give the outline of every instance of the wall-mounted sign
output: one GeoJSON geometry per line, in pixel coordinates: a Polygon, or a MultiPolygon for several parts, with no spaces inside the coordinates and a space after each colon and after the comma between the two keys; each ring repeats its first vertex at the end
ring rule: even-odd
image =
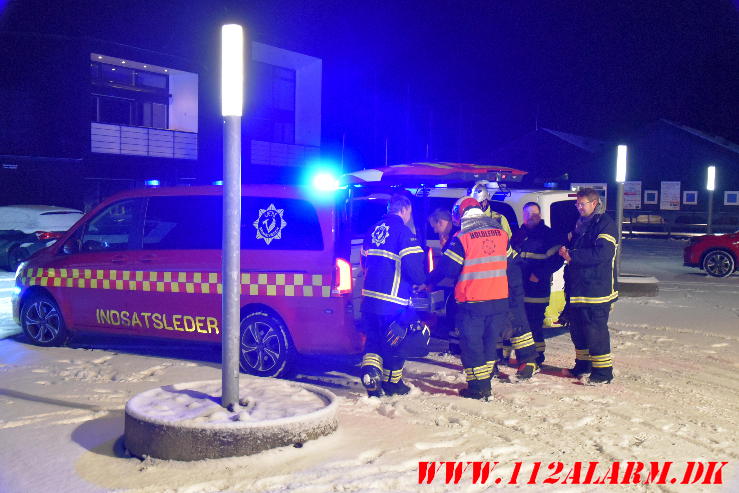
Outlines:
{"type": "Polygon", "coordinates": [[[739,191],[725,191],[724,194],[724,205],[730,205],[739,206],[739,191]]]}
{"type": "Polygon", "coordinates": [[[680,189],[681,181],[662,181],[661,184],[660,210],[680,210],[680,189]]]}
{"type": "Polygon", "coordinates": [[[624,181],[624,209],[641,209],[641,195],[642,181],[624,181]]]}
{"type": "Polygon", "coordinates": [[[658,191],[656,190],[645,190],[644,195],[644,204],[657,204],[658,202],[658,191]]]}
{"type": "Polygon", "coordinates": [[[683,199],[682,201],[684,205],[697,205],[698,199],[698,192],[696,191],[683,191],[683,199]]]}

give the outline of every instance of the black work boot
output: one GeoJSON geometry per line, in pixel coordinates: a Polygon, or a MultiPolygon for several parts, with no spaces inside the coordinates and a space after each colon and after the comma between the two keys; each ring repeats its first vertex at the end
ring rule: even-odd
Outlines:
{"type": "Polygon", "coordinates": [[[395,383],[389,382],[382,382],[382,389],[386,395],[390,396],[397,395],[405,395],[410,392],[411,388],[401,380],[395,383]]]}
{"type": "Polygon", "coordinates": [[[490,379],[484,380],[472,380],[468,382],[468,387],[460,390],[460,396],[467,398],[481,400],[487,400],[491,395],[490,379]]]}
{"type": "Polygon", "coordinates": [[[376,366],[362,366],[361,369],[362,372],[361,379],[369,397],[380,397],[383,395],[382,380],[382,373],[376,366]]]}
{"type": "Polygon", "coordinates": [[[517,380],[527,380],[532,378],[535,374],[540,372],[540,369],[537,363],[525,363],[520,365],[516,373],[517,380]]]}
{"type": "Polygon", "coordinates": [[[591,362],[583,360],[576,360],[574,368],[569,369],[569,373],[575,378],[579,378],[582,376],[591,372],[591,362]]]}
{"type": "Polygon", "coordinates": [[[587,383],[590,385],[609,384],[613,378],[612,367],[605,368],[594,368],[591,372],[587,383]]]}

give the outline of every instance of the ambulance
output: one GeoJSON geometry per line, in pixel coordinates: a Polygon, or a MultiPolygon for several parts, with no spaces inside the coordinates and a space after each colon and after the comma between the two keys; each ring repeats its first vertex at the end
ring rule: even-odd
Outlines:
{"type": "MultiPolygon", "coordinates": [[[[222,336],[221,301],[222,186],[137,189],[110,197],[82,218],[52,246],[40,251],[18,267],[12,301],[14,318],[32,343],[43,346],[63,345],[73,335],[84,332],[218,344],[222,336]]],[[[298,186],[259,185],[242,188],[240,365],[243,371],[262,376],[279,376],[288,372],[297,354],[350,354],[362,352],[365,337],[356,328],[353,315],[350,259],[337,256],[337,221],[335,203],[298,186]]]]}

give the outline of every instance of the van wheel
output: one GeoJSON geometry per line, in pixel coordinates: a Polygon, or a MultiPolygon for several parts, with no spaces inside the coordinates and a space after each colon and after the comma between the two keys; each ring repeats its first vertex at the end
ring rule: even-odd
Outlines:
{"type": "Polygon", "coordinates": [[[23,332],[30,340],[34,344],[41,346],[59,346],[64,344],[69,337],[62,315],[56,302],[48,295],[41,293],[33,293],[23,305],[21,313],[21,324],[23,332]]]}
{"type": "Polygon", "coordinates": [[[268,377],[284,376],[290,368],[295,352],[285,324],[277,316],[264,312],[253,312],[248,314],[241,320],[240,329],[240,365],[243,372],[259,376],[268,377]]]}
{"type": "Polygon", "coordinates": [[[734,259],[729,252],[722,250],[715,250],[708,253],[703,260],[703,268],[710,276],[723,278],[731,275],[735,269],[735,264],[734,259]]]}

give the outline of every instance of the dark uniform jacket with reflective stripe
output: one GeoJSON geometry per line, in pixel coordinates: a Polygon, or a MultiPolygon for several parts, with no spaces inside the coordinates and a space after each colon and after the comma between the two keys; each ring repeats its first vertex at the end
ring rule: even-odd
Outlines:
{"type": "Polygon", "coordinates": [[[615,223],[607,214],[597,214],[588,224],[581,234],[573,232],[569,247],[569,253],[572,259],[565,269],[565,293],[569,303],[573,304],[587,305],[609,303],[615,301],[618,296],[615,279],[615,263],[617,228],[615,223]]]}
{"type": "Polygon", "coordinates": [[[507,264],[506,253],[508,246],[508,236],[501,228],[499,223],[490,217],[478,216],[463,221],[461,230],[449,243],[443,254],[438,266],[427,278],[426,284],[434,285],[446,277],[458,279],[455,288],[455,298],[458,303],[466,302],[485,301],[507,298],[508,294],[506,271],[507,264]]]}
{"type": "Polygon", "coordinates": [[[388,214],[370,229],[364,241],[362,254],[366,255],[364,264],[366,271],[362,294],[364,298],[362,307],[362,311],[369,313],[393,315],[409,304],[413,285],[422,284],[425,278],[423,251],[411,231],[397,214],[388,214]]]}
{"type": "Polygon", "coordinates": [[[531,229],[524,225],[513,234],[511,241],[511,247],[517,252],[516,261],[521,266],[525,293],[525,301],[529,303],[548,303],[551,289],[551,275],[560,268],[564,261],[558,252],[561,245],[553,231],[541,221],[537,226],[531,229]],[[532,272],[540,281],[534,282],[530,280],[532,272]]]}

